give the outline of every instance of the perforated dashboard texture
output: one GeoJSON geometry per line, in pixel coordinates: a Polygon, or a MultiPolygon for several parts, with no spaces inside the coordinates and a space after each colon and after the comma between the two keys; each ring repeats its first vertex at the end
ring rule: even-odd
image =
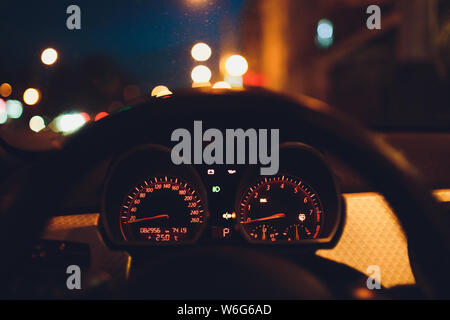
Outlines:
{"type": "Polygon", "coordinates": [[[46,229],[46,233],[53,231],[59,231],[71,229],[75,229],[79,228],[97,226],[98,224],[99,214],[92,213],[94,214],[82,214],[76,215],[60,216],[52,218],[48,224],[46,229]]]}
{"type": "MultiPolygon", "coordinates": [[[[386,287],[405,284],[414,284],[415,280],[410,267],[405,236],[393,212],[382,196],[376,193],[343,194],[347,205],[347,217],[342,236],[335,248],[317,251],[317,255],[338,262],[345,264],[366,274],[368,266],[375,265],[380,267],[382,284],[386,287]]],[[[124,252],[109,250],[102,240],[97,228],[99,214],[85,214],[83,215],[61,216],[51,219],[44,234],[44,238],[57,240],[76,241],[90,243],[91,247],[97,247],[92,257],[96,272],[107,270],[113,278],[121,278],[126,275],[129,264],[129,256],[124,252]]],[[[450,201],[450,189],[435,191],[435,195],[439,201],[450,201]]]]}
{"type": "Polygon", "coordinates": [[[50,220],[44,233],[43,238],[49,240],[70,241],[89,244],[90,248],[90,255],[91,263],[89,269],[86,274],[87,281],[86,282],[88,286],[94,286],[105,281],[121,281],[127,277],[130,260],[130,256],[125,251],[110,250],[103,240],[98,228],[99,214],[94,213],[92,214],[85,214],[62,216],[55,217],[50,220]]]}
{"type": "MultiPolygon", "coordinates": [[[[345,264],[356,269],[365,274],[369,266],[375,265],[380,267],[382,285],[388,288],[396,285],[409,284],[414,284],[415,280],[410,266],[405,235],[391,208],[381,195],[376,193],[358,193],[354,194],[344,194],[347,207],[347,219],[341,238],[334,249],[317,251],[317,255],[345,264]]],[[[435,195],[439,201],[450,201],[450,190],[436,190],[435,195]]]]}

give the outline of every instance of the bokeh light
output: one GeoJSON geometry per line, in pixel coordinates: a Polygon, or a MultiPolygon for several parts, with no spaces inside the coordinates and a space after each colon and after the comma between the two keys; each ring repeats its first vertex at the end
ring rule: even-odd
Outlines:
{"type": "Polygon", "coordinates": [[[45,128],[45,123],[44,119],[40,116],[36,115],[37,116],[34,116],[30,119],[29,124],[30,129],[35,132],[39,132],[45,128]]]}
{"type": "Polygon", "coordinates": [[[8,83],[2,83],[0,86],[0,95],[6,98],[7,97],[12,93],[12,86],[8,83]]]}
{"type": "Polygon", "coordinates": [[[5,113],[0,113],[0,124],[2,124],[6,123],[7,119],[7,114],[5,113]]]}
{"type": "Polygon", "coordinates": [[[108,116],[109,114],[106,112],[102,112],[98,113],[95,117],[94,121],[97,121],[108,116]]]}
{"type": "Polygon", "coordinates": [[[80,114],[84,117],[86,123],[90,121],[91,119],[90,115],[89,114],[85,112],[81,112],[80,114]]]}
{"type": "Polygon", "coordinates": [[[56,127],[58,131],[65,133],[71,133],[79,129],[86,123],[85,119],[82,114],[78,113],[73,113],[71,114],[63,114],[57,117],[56,122],[56,127]]]}
{"type": "Polygon", "coordinates": [[[6,102],[2,99],[0,99],[0,124],[2,124],[6,123],[7,119],[8,115],[7,117],[6,106],[6,102]]]}
{"type": "Polygon", "coordinates": [[[189,5],[196,6],[204,4],[208,4],[208,0],[186,0],[189,5]]]}
{"type": "Polygon", "coordinates": [[[233,55],[226,60],[225,66],[227,73],[233,76],[237,76],[238,77],[243,75],[247,72],[248,68],[248,64],[246,60],[243,56],[237,55],[233,55]]]}
{"type": "Polygon", "coordinates": [[[55,49],[51,48],[44,49],[41,55],[41,62],[47,65],[51,65],[55,63],[57,61],[58,57],[58,53],[55,49]]]}
{"type": "Polygon", "coordinates": [[[232,76],[228,74],[226,75],[225,76],[225,81],[234,89],[239,89],[243,88],[243,77],[241,76],[232,76]]]}
{"type": "Polygon", "coordinates": [[[40,99],[40,93],[38,89],[33,88],[30,88],[26,89],[23,95],[23,99],[26,104],[29,105],[34,105],[38,103],[40,99]]]}
{"type": "Polygon", "coordinates": [[[212,52],[211,48],[206,44],[204,43],[198,43],[194,45],[191,51],[191,54],[193,58],[197,61],[204,61],[208,60],[211,56],[212,52]]]}
{"type": "Polygon", "coordinates": [[[0,97],[0,113],[6,113],[6,102],[2,99],[0,97]]]}
{"type": "Polygon", "coordinates": [[[23,107],[21,102],[16,100],[7,100],[6,103],[6,112],[9,118],[17,119],[20,118],[23,112],[23,107]]]}
{"type": "Polygon", "coordinates": [[[194,67],[191,73],[191,77],[195,84],[196,83],[208,83],[210,80],[212,76],[211,70],[207,67],[203,65],[199,65],[199,66],[194,67]]]}
{"type": "Polygon", "coordinates": [[[317,28],[317,33],[318,37],[323,38],[331,38],[333,35],[333,27],[332,23],[328,20],[327,19],[323,19],[319,21],[317,28]]]}
{"type": "Polygon", "coordinates": [[[162,85],[158,85],[152,89],[151,96],[154,97],[160,97],[165,96],[173,94],[172,93],[169,89],[168,87],[162,85]]]}
{"type": "Polygon", "coordinates": [[[215,83],[212,88],[215,89],[231,89],[231,85],[227,82],[223,81],[218,81],[220,82],[215,83]]]}
{"type": "Polygon", "coordinates": [[[333,42],[334,30],[332,22],[326,19],[321,19],[318,23],[317,28],[317,32],[315,40],[317,45],[322,48],[327,48],[332,45],[333,42]]]}

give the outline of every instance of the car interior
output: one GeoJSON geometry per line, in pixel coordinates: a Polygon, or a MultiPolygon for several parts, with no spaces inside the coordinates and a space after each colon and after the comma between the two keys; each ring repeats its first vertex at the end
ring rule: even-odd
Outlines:
{"type": "Polygon", "coordinates": [[[443,0],[317,0],[170,0],[163,1],[124,1],[68,3],[9,1],[2,5],[8,15],[0,22],[5,46],[0,51],[0,245],[3,258],[0,267],[0,298],[13,299],[278,300],[319,299],[371,300],[402,299],[450,299],[450,215],[450,2],[443,0]],[[271,166],[276,167],[276,173],[263,174],[271,166]]]}

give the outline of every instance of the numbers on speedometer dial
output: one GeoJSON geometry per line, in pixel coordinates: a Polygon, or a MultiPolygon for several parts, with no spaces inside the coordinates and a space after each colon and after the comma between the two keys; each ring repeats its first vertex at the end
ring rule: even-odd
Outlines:
{"type": "Polygon", "coordinates": [[[167,243],[188,242],[197,238],[205,221],[206,214],[204,204],[197,191],[191,186],[177,178],[166,177],[152,177],[133,187],[124,200],[121,208],[120,223],[121,232],[125,240],[130,241],[143,241],[157,243],[167,243]]]}
{"type": "Polygon", "coordinates": [[[318,195],[310,186],[300,179],[288,176],[277,176],[262,179],[253,184],[244,194],[240,202],[239,207],[240,222],[244,232],[252,242],[292,242],[301,241],[307,239],[317,239],[322,231],[324,220],[324,215],[322,205],[318,195]]]}

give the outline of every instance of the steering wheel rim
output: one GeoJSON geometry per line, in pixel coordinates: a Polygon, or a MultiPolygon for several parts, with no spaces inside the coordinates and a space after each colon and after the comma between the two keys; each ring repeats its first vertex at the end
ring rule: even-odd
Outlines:
{"type": "MultiPolygon", "coordinates": [[[[442,208],[423,184],[423,180],[417,171],[401,154],[379,138],[372,135],[357,123],[321,102],[307,97],[290,98],[263,90],[254,90],[228,93],[220,90],[214,93],[194,92],[180,93],[169,99],[154,99],[150,102],[144,102],[138,107],[108,117],[80,131],[69,140],[62,152],[57,152],[34,166],[25,183],[12,193],[5,196],[0,208],[3,221],[0,234],[2,252],[8,257],[0,267],[0,277],[4,284],[9,283],[10,275],[21,268],[32,245],[38,238],[49,218],[57,214],[59,204],[72,183],[77,180],[88,167],[104,158],[111,153],[126,147],[125,139],[119,135],[125,133],[119,129],[129,130],[128,124],[137,121],[143,125],[142,115],[157,117],[162,109],[174,104],[187,104],[194,109],[198,106],[219,101],[230,106],[230,113],[234,112],[233,105],[256,104],[260,103],[272,112],[276,110],[281,114],[291,114],[298,122],[313,141],[312,145],[323,148],[338,157],[357,171],[383,194],[394,210],[407,236],[410,248],[413,268],[417,283],[430,298],[448,298],[450,281],[445,275],[450,268],[450,236],[447,231],[448,222],[442,208]],[[86,150],[90,150],[90,157],[79,157],[86,154],[86,150]],[[38,215],[34,214],[35,208],[42,208],[38,215]],[[114,143],[104,143],[115,139],[114,143]],[[24,218],[28,223],[22,225],[24,218]],[[155,106],[149,109],[148,104],[155,106]],[[75,159],[78,163],[72,165],[75,159]]],[[[2,294],[7,297],[11,288],[5,285],[2,294]]],[[[125,135],[135,134],[140,131],[134,131],[125,135]]]]}

